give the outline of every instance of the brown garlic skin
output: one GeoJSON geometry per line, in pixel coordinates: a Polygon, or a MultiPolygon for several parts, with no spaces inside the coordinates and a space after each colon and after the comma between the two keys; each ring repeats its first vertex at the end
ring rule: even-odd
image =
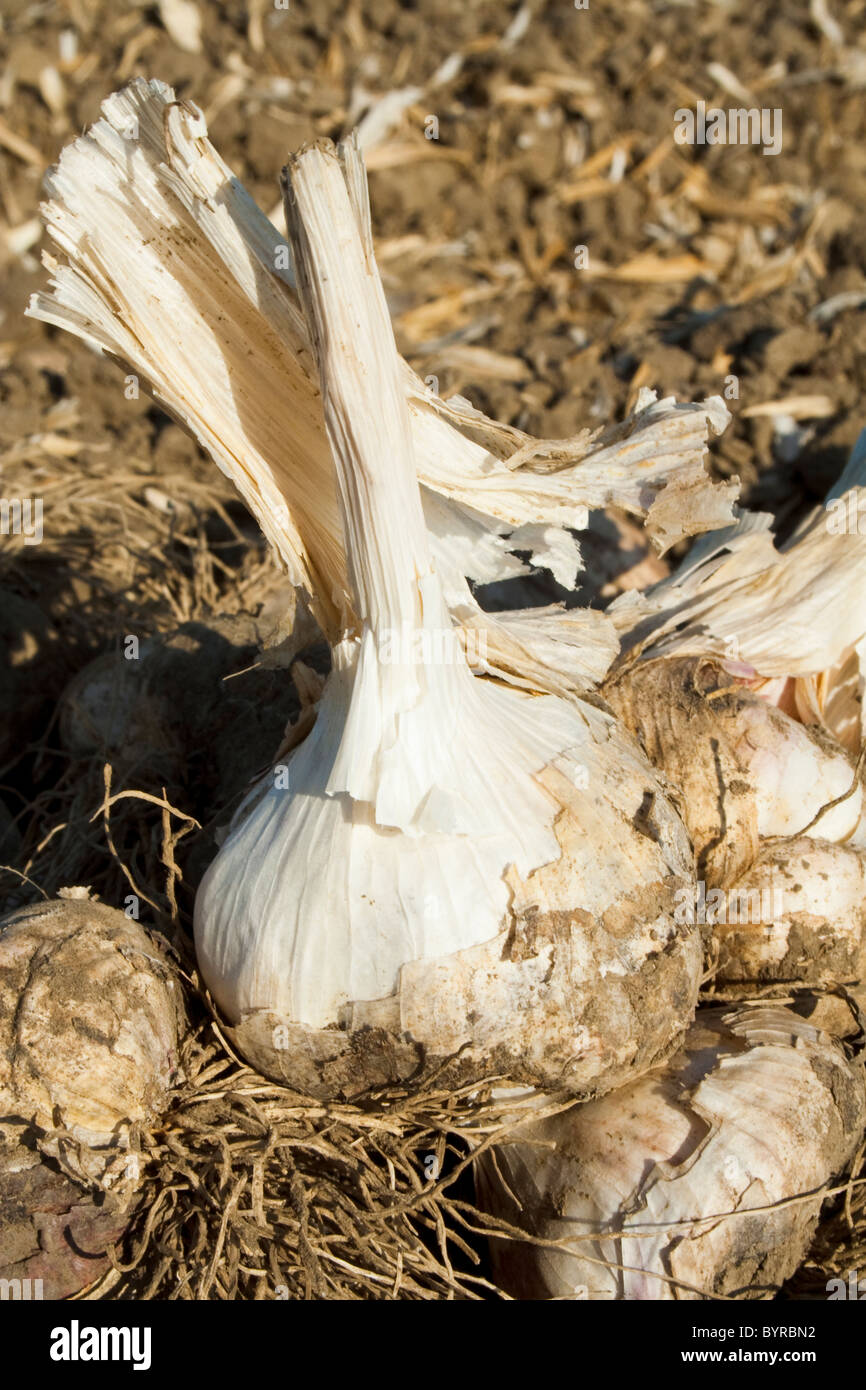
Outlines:
{"type": "Polygon", "coordinates": [[[31,1123],[50,1132],[57,1118],[82,1144],[108,1150],[123,1142],[123,1131],[130,1123],[150,1121],[160,1113],[178,1076],[178,1052],[185,1019],[180,978],[156,936],[114,908],[83,898],[66,898],[20,908],[0,920],[0,1126],[8,1139],[21,1135],[31,1123]]]}
{"type": "Polygon", "coordinates": [[[649,662],[611,675],[601,691],[619,720],[636,738],[652,764],[664,772],[690,836],[695,853],[697,878],[713,888],[736,879],[756,858],[758,846],[756,795],[746,780],[746,768],[736,756],[720,720],[725,712],[720,700],[709,704],[706,697],[722,684],[712,667],[708,673],[697,660],[681,660],[649,662]]]}
{"type": "Polygon", "coordinates": [[[691,1300],[703,1297],[770,1298],[805,1257],[820,1212],[821,1196],[779,1205],[835,1181],[861,1143],[866,1106],[862,1065],[850,1061],[840,1045],[786,1008],[762,1007],[701,1010],[680,1051],[665,1065],[620,1090],[541,1121],[527,1123],[477,1162],[479,1202],[486,1211],[546,1242],[573,1239],[568,1249],[493,1238],[490,1245],[497,1280],[513,1297],[530,1299],[691,1300]]]}

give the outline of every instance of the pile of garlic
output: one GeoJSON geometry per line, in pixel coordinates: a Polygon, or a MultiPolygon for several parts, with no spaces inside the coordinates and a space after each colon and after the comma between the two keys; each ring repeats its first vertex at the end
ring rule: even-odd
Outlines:
{"type": "MultiPolygon", "coordinates": [[[[863,1075],[838,1044],[782,1010],[695,1016],[708,924],[680,908],[702,890],[759,884],[779,873],[804,896],[782,942],[714,929],[726,981],[854,979],[861,961],[863,807],[858,767],[863,614],[823,627],[817,643],[802,628],[833,609],[827,587],[840,555],[826,546],[818,516],[780,559],[764,519],[738,513],[735,484],[711,484],[703,470],[706,433],[728,419],[720,400],[684,407],[643,392],[633,417],[600,435],[544,443],[431,394],[398,356],[374,256],[365,175],[357,144],[317,144],[292,158],[285,175],[287,245],[210,146],[201,112],[159,83],[138,81],[108,99],[94,128],[66,150],[48,181],[47,226],[63,259],[47,256],[53,286],[29,310],[128,364],[232,478],[331,644],[332,668],[318,700],[247,796],[196,897],[195,938],[200,969],[238,1047],[255,1066],[316,1097],[352,1097],[442,1063],[455,1080],[497,1076],[584,1102],[484,1156],[478,1185],[488,1204],[543,1241],[573,1220],[590,1220],[596,1251],[538,1262],[529,1243],[501,1257],[502,1279],[532,1296],[650,1297],[774,1288],[800,1258],[827,1186],[855,1152],[864,1127],[863,1075]],[[617,505],[642,520],[657,549],[700,536],[678,573],[642,595],[624,594],[607,614],[558,608],[483,614],[469,587],[526,572],[518,551],[572,586],[581,561],[572,533],[584,509],[617,505]],[[664,1222],[687,1238],[634,1240],[629,1279],[613,1235],[628,1212],[657,1203],[664,1222]],[[815,916],[823,921],[794,961],[788,942],[815,916]],[[705,1223],[721,1209],[740,1218],[705,1240],[705,1223]],[[808,1095],[814,1134],[797,1127],[800,1094],[808,1095]],[[775,1256],[762,1265],[753,1252],[771,1236],[775,1256]],[[666,1183],[644,1183],[647,1157],[666,1183]],[[683,1261],[675,1278],[667,1271],[675,1245],[683,1261]],[[770,1166],[750,1141],[765,1134],[770,1166]],[[743,1171],[720,1165],[732,1146],[743,1171]],[[801,603],[792,631],[779,619],[801,603]],[[807,1191],[811,1201],[768,1210],[807,1191]],[[832,873],[836,900],[820,889],[832,873]]],[[[863,554],[852,545],[843,566],[859,577],[863,554]]],[[[859,487],[855,461],[844,489],[859,487]]]]}
{"type": "Polygon", "coordinates": [[[710,483],[703,466],[706,433],[728,419],[721,401],[681,407],[644,393],[633,418],[597,436],[542,443],[429,392],[398,356],[373,255],[364,170],[357,147],[308,149],[292,163],[286,246],[209,145],[202,115],[159,83],[138,81],[105,102],[101,121],[65,151],[47,183],[46,223],[65,261],[48,258],[54,289],[35,298],[30,311],[124,360],[190,429],[237,485],[331,643],[333,666],[313,722],[291,737],[274,771],[251,792],[197,896],[196,943],[202,972],[240,1047],[258,1066],[318,1095],[353,1094],[454,1054],[469,1075],[502,1071],[527,1081],[585,1093],[613,1086],[668,1054],[693,1014],[701,970],[700,930],[674,921],[674,897],[692,881],[692,852],[661,781],[591,692],[616,654],[616,631],[601,613],[548,609],[484,615],[468,585],[521,574],[518,550],[573,583],[580,556],[570,531],[585,508],[616,504],[641,517],[660,547],[733,518],[734,486],[710,483]]]}

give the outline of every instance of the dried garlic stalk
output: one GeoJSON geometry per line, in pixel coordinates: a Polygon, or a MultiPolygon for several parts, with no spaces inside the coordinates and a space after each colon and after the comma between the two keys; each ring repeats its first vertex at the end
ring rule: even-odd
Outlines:
{"type": "MultiPolygon", "coordinates": [[[[289,248],[210,144],[203,115],[160,82],[138,79],[103,102],[103,114],[88,133],[69,146],[48,178],[44,218],[60,255],[46,257],[53,289],[33,297],[29,312],[76,334],[131,367],[155,398],[185,424],[238,488],[295,583],[305,591],[326,634],[334,640],[352,619],[352,603],[338,504],[309,337],[299,305],[289,248]]],[[[616,651],[615,637],[603,615],[549,610],[528,626],[506,613],[481,617],[466,580],[489,582],[527,572],[513,551],[528,551],[564,585],[573,584],[581,562],[570,528],[582,525],[584,509],[616,505],[645,520],[658,548],[732,520],[736,485],[710,483],[703,466],[707,431],[724,429],[728,413],[718,397],[697,405],[678,405],[643,391],[635,414],[619,426],[567,440],[543,442],[485,417],[459,398],[442,402],[401,362],[401,389],[408,400],[414,453],[428,529],[449,607],[480,667],[519,684],[560,692],[599,680],[616,651]],[[486,655],[471,635],[483,623],[486,655]]]]}

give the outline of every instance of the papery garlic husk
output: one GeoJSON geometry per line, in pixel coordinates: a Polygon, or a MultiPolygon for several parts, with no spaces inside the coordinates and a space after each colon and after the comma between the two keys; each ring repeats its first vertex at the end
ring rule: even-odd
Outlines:
{"type": "Polygon", "coordinates": [[[59,1125],[90,1152],[88,1172],[107,1169],[128,1145],[130,1125],[151,1121],[161,1112],[178,1077],[178,1051],[185,1018],[180,978],[159,938],[116,909],[89,899],[83,890],[67,890],[77,895],[19,908],[0,919],[0,1128],[7,1138],[19,1137],[32,1124],[50,1133],[59,1125]]]}
{"type": "Polygon", "coordinates": [[[716,985],[788,982],[799,984],[843,983],[855,985],[866,976],[866,852],[841,845],[803,837],[764,844],[750,869],[706,907],[719,955],[713,981],[716,985]]]}
{"type": "Polygon", "coordinates": [[[626,594],[608,609],[621,637],[620,672],[646,660],[693,657],[713,659],[725,668],[732,684],[748,688],[801,723],[823,731],[856,758],[866,735],[866,711],[863,703],[866,644],[866,526],[861,519],[866,507],[866,435],[863,431],[837,484],[781,547],[774,545],[769,514],[742,513],[735,524],[699,538],[676,572],[642,594],[626,594]]]}
{"type": "Polygon", "coordinates": [[[455,1071],[472,1077],[496,1073],[588,1094],[620,1083],[668,1053],[693,1015],[700,971],[700,930],[673,920],[674,894],[693,877],[688,838],[659,780],[607,711],[583,701],[535,695],[472,674],[453,631],[421,508],[403,375],[372,250],[363,174],[355,147],[306,149],[291,162],[287,217],[309,336],[316,348],[327,429],[336,465],[355,620],[333,647],[333,664],[312,730],[249,798],[196,896],[195,935],[200,968],[242,1051],[261,1069],[315,1095],[353,1095],[459,1053],[455,1071]]]}
{"type": "MultiPolygon", "coordinates": [[[[52,291],[34,296],[28,312],[76,334],[125,364],[161,404],[181,421],[236,485],[295,584],[304,591],[325,633],[333,643],[353,621],[351,586],[311,341],[300,305],[290,249],[211,145],[202,111],[160,82],[137,79],[107,99],[92,130],[67,147],[46,181],[49,198],[42,211],[59,257],[45,257],[53,279],[52,291]]],[[[620,424],[565,440],[542,441],[486,417],[460,398],[442,401],[400,360],[400,394],[408,402],[413,451],[434,558],[450,612],[481,668],[516,685],[560,694],[598,682],[616,653],[616,635],[604,614],[588,610],[578,618],[556,606],[516,629],[510,615],[482,616],[466,578],[486,583],[527,573],[518,550],[570,589],[582,563],[571,529],[585,525],[585,510],[615,505],[644,520],[659,551],[702,531],[731,524],[737,484],[711,483],[704,469],[707,431],[721,432],[730,417],[720,398],[682,406],[642,390],[633,415],[620,424]],[[482,623],[487,645],[481,654],[471,638],[482,623]]]]}
{"type": "Polygon", "coordinates": [[[805,837],[864,846],[863,791],[852,756],[819,726],[802,724],[732,677],[719,660],[693,657],[649,658],[615,671],[603,685],[604,696],[624,726],[635,735],[652,763],[663,771],[675,792],[695,850],[697,878],[712,887],[734,884],[757,858],[761,841],[773,837],[805,837]]]}
{"type": "Polygon", "coordinates": [[[491,1248],[497,1282],[515,1297],[537,1299],[666,1300],[712,1297],[769,1299],[802,1261],[814,1232],[826,1188],[843,1173],[861,1141],[866,1108],[862,1064],[850,1061],[841,1045],[784,1007],[700,1010],[681,1050],[665,1066],[607,1096],[520,1129],[477,1161],[477,1184],[481,1208],[549,1245],[493,1238],[491,1248]]]}

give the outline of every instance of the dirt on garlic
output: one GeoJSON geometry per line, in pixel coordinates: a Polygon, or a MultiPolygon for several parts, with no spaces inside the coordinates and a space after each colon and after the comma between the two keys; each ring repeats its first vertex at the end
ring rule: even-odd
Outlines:
{"type": "Polygon", "coordinates": [[[161,939],[118,910],[89,899],[85,890],[69,890],[72,896],[17,909],[0,920],[0,1128],[12,1140],[34,1125],[47,1152],[56,1150],[58,1128],[77,1144],[84,1173],[91,1179],[114,1167],[116,1176],[126,1172],[130,1128],[159,1114],[178,1078],[179,1042],[187,1025],[180,978],[161,939]]]}

